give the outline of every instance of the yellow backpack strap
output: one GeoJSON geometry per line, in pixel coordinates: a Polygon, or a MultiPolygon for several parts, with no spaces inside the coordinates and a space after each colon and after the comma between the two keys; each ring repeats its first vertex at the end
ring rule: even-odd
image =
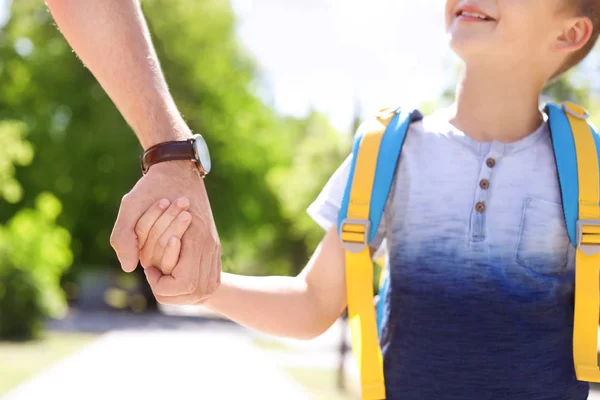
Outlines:
{"type": "Polygon", "coordinates": [[[380,400],[386,398],[382,354],[379,345],[377,326],[373,298],[373,283],[374,277],[369,245],[377,231],[395,168],[389,169],[389,162],[397,159],[409,123],[415,118],[420,118],[420,114],[403,112],[394,108],[382,110],[377,117],[369,120],[362,125],[354,143],[351,171],[340,213],[339,224],[340,237],[345,251],[346,273],[346,285],[349,321],[352,335],[352,350],[359,364],[363,400],[380,400]],[[392,132],[401,134],[401,141],[392,132]]]}
{"type": "Polygon", "coordinates": [[[581,107],[571,103],[564,103],[560,109],[556,106],[549,106],[550,123],[563,201],[563,207],[570,238],[576,249],[575,282],[575,301],[573,343],[574,364],[577,378],[582,381],[600,382],[600,369],[598,365],[598,331],[600,304],[600,177],[599,169],[600,147],[600,138],[593,128],[587,122],[588,113],[581,107]]]}

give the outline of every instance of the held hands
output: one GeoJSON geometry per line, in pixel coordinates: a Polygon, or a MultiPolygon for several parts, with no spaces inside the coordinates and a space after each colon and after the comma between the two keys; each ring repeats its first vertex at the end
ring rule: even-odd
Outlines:
{"type": "Polygon", "coordinates": [[[111,236],[111,245],[115,250],[124,271],[131,272],[136,268],[139,260],[145,269],[146,275],[155,296],[161,304],[198,304],[203,302],[219,287],[221,272],[221,246],[203,180],[195,166],[190,161],[171,161],[154,165],[136,184],[132,190],[123,198],[115,226],[111,236]],[[158,203],[168,197],[172,204],[158,203]]]}
{"type": "Polygon", "coordinates": [[[189,200],[183,196],[172,203],[167,199],[160,200],[147,210],[138,221],[135,230],[140,250],[140,258],[142,265],[157,268],[163,275],[170,275],[178,262],[181,248],[181,239],[191,223],[192,215],[186,211],[189,206],[189,200]]]}
{"type": "Polygon", "coordinates": [[[178,261],[180,254],[182,237],[190,225],[192,218],[191,214],[186,211],[189,206],[189,200],[183,197],[178,199],[173,203],[166,199],[162,199],[149,208],[140,218],[135,228],[140,248],[140,259],[143,265],[146,265],[146,273],[149,278],[153,274],[159,276],[170,275],[178,261]]]}

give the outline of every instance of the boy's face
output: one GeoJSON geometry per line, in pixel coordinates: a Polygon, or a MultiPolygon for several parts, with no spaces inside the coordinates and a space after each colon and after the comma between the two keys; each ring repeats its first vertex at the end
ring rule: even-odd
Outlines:
{"type": "Polygon", "coordinates": [[[446,0],[446,27],[451,47],[465,63],[491,62],[500,67],[504,64],[508,66],[520,65],[531,67],[547,61],[551,55],[553,45],[563,30],[567,17],[565,13],[559,11],[560,3],[565,0],[446,0]]]}

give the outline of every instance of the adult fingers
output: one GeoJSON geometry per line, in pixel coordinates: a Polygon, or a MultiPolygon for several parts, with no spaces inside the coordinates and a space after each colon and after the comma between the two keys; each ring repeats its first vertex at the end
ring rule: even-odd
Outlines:
{"type": "Polygon", "coordinates": [[[134,229],[137,222],[143,211],[136,207],[134,201],[130,192],[123,197],[121,203],[118,215],[110,237],[110,243],[114,250],[118,258],[122,268],[126,272],[132,272],[137,266],[139,259],[139,250],[138,241],[134,229]]]}
{"type": "Polygon", "coordinates": [[[165,275],[158,269],[154,267],[145,269],[148,282],[155,296],[160,300],[159,296],[166,297],[171,296],[175,296],[177,297],[192,294],[196,289],[195,283],[190,281],[186,281],[176,278],[172,275],[165,275]]]}
{"type": "Polygon", "coordinates": [[[221,268],[220,261],[221,247],[217,237],[207,233],[205,230],[201,236],[205,246],[198,254],[198,242],[192,241],[194,225],[190,228],[190,232],[185,234],[182,240],[181,249],[178,262],[171,274],[172,280],[161,274],[155,276],[153,280],[149,282],[156,297],[160,303],[176,305],[199,304],[207,298],[219,287],[221,268]]]}

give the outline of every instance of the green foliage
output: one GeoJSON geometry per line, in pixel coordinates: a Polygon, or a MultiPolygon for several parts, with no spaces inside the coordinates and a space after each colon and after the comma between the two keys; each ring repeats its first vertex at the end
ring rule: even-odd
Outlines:
{"type": "Polygon", "coordinates": [[[295,130],[294,136],[298,137],[296,145],[289,149],[286,156],[291,162],[280,169],[273,169],[269,179],[280,195],[281,202],[286,218],[293,222],[291,234],[295,237],[304,239],[309,249],[314,249],[324,234],[323,230],[306,214],[306,208],[318,195],[327,181],[348,155],[351,150],[351,137],[342,136],[335,130],[331,126],[323,115],[313,112],[305,119],[298,120],[290,119],[286,123],[295,130]]]}
{"type": "Polygon", "coordinates": [[[61,205],[57,198],[47,192],[37,196],[35,209],[22,209],[4,226],[0,227],[0,251],[1,259],[5,261],[0,266],[1,270],[15,268],[29,273],[40,293],[40,302],[45,313],[51,316],[60,317],[65,311],[65,302],[64,295],[60,287],[60,278],[72,262],[72,254],[70,248],[71,237],[67,230],[55,224],[61,210],[61,205]]]}
{"type": "Polygon", "coordinates": [[[23,140],[25,136],[26,126],[24,123],[16,121],[0,121],[0,197],[11,203],[16,203],[21,199],[23,190],[22,187],[14,177],[15,173],[15,165],[22,166],[30,165],[33,155],[33,150],[31,144],[23,140]]]}
{"type": "Polygon", "coordinates": [[[35,282],[30,272],[18,269],[4,264],[4,268],[0,269],[0,339],[17,340],[22,340],[31,339],[39,336],[43,320],[44,315],[40,305],[39,292],[35,282]]]}
{"type": "Polygon", "coordinates": [[[577,70],[572,70],[552,82],[545,87],[543,93],[543,97],[547,98],[550,101],[560,103],[566,101],[570,101],[587,107],[590,99],[590,92],[588,87],[582,83],[575,85],[576,79],[574,79],[577,74],[577,70]]]}
{"type": "MultiPolygon", "coordinates": [[[[70,235],[66,230],[55,225],[57,219],[61,211],[61,203],[49,193],[44,193],[36,198],[34,209],[22,209],[4,226],[0,225],[0,338],[11,339],[28,339],[38,335],[44,315],[59,316],[64,313],[66,304],[60,286],[60,278],[65,270],[72,263],[72,255],[70,249],[70,235]]],[[[33,156],[33,148],[29,142],[25,140],[27,125],[23,122],[7,120],[0,122],[0,197],[11,203],[17,203],[23,194],[22,187],[15,178],[16,166],[26,166],[31,163],[33,156]]]]}
{"type": "MultiPolygon", "coordinates": [[[[226,0],[192,1],[147,0],[142,3],[161,64],[175,100],[191,128],[205,136],[211,149],[214,167],[206,182],[222,244],[226,270],[253,273],[289,273],[306,263],[306,242],[314,243],[316,228],[304,215],[296,221],[340,160],[339,138],[322,117],[309,117],[307,121],[283,120],[256,95],[259,71],[236,40],[234,14],[226,0]],[[287,176],[287,183],[274,179],[272,175],[287,176]],[[290,172],[299,167],[303,173],[290,172]]],[[[119,112],[89,71],[83,66],[55,26],[43,3],[36,0],[21,0],[12,4],[10,21],[0,32],[0,120],[18,120],[36,151],[30,167],[16,169],[16,177],[24,190],[11,198],[18,204],[0,207],[0,220],[7,220],[22,207],[34,205],[36,193],[47,192],[55,193],[64,208],[57,222],[71,233],[74,263],[78,265],[116,265],[116,257],[108,242],[121,198],[141,176],[138,157],[142,149],[119,112]]]]}
{"type": "Polygon", "coordinates": [[[42,2],[26,0],[12,3],[11,18],[0,35],[0,56],[3,66],[0,70],[3,89],[0,93],[0,119],[19,119],[28,131],[28,139],[36,150],[30,167],[17,169],[16,178],[24,188],[22,202],[11,207],[0,207],[0,220],[7,220],[23,206],[33,207],[38,193],[48,191],[56,194],[65,208],[58,221],[76,237],[72,247],[79,260],[96,260],[107,262],[113,258],[109,244],[110,224],[115,218],[118,201],[132,186],[140,172],[136,156],[139,152],[139,146],[120,115],[91,74],[82,66],[52,22],[50,15],[42,2]]]}
{"type": "Polygon", "coordinates": [[[26,337],[34,335],[42,315],[61,317],[66,312],[66,302],[60,286],[60,278],[72,262],[72,254],[70,248],[70,235],[66,229],[56,226],[56,221],[61,211],[61,203],[50,193],[44,193],[37,197],[35,209],[22,209],[4,226],[0,226],[0,337],[11,337],[16,334],[26,337]]]}

